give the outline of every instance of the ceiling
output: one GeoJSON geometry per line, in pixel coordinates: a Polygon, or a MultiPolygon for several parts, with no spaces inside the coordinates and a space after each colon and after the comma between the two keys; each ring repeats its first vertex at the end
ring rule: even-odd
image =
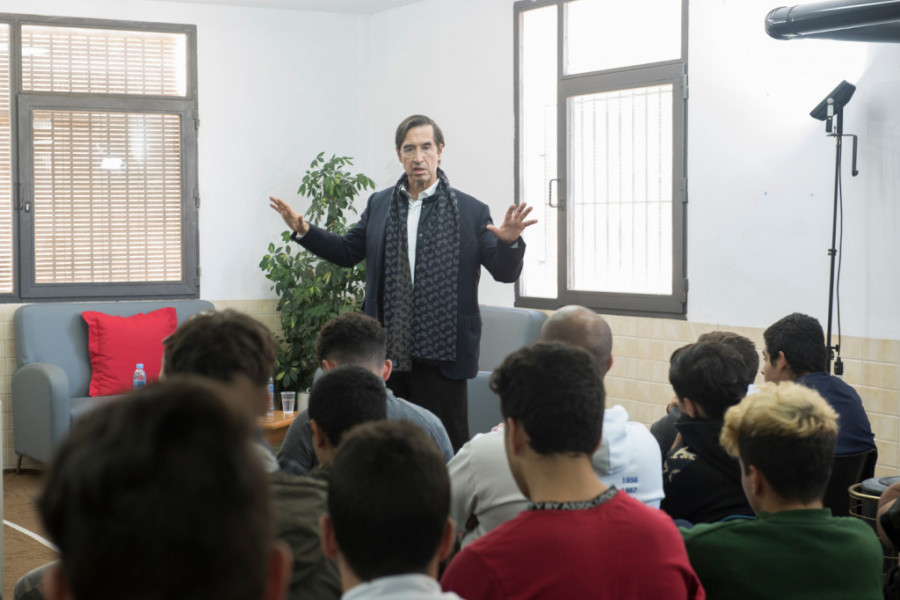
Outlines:
{"type": "Polygon", "coordinates": [[[289,9],[298,10],[364,14],[370,14],[405,5],[413,4],[422,0],[174,0],[179,2],[226,5],[266,8],[289,9]]]}

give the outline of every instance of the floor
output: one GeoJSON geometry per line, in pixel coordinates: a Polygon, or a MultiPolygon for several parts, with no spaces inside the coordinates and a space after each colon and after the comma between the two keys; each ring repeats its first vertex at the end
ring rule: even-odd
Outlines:
{"type": "Polygon", "coordinates": [[[41,538],[46,539],[34,502],[41,489],[42,472],[24,469],[21,475],[16,475],[14,471],[3,472],[3,497],[4,541],[2,598],[12,600],[12,591],[15,584],[22,575],[37,567],[55,559],[56,553],[35,538],[19,531],[10,525],[16,525],[41,538]]]}

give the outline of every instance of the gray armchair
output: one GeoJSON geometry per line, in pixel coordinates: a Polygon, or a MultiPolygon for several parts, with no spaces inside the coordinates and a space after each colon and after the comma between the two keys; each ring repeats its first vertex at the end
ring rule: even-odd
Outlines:
{"type": "Polygon", "coordinates": [[[480,309],[482,322],[482,332],[479,359],[479,370],[475,378],[468,380],[467,388],[468,398],[468,418],[470,435],[487,432],[502,421],[499,405],[499,398],[489,389],[489,380],[493,369],[500,365],[507,355],[524,346],[538,341],[541,327],[547,317],[543,312],[531,309],[487,306],[481,305],[480,309]]]}
{"type": "Polygon", "coordinates": [[[179,324],[194,313],[214,309],[212,303],[202,300],[171,300],[141,302],[49,303],[26,305],[16,310],[14,317],[15,348],[17,369],[12,380],[12,393],[14,448],[18,457],[17,472],[21,469],[22,458],[26,456],[42,462],[49,460],[56,445],[68,432],[71,424],[88,411],[109,400],[112,396],[88,397],[91,370],[88,348],[88,327],[81,315],[81,311],[97,311],[112,315],[127,316],[149,312],[165,307],[175,307],[179,324]]]}

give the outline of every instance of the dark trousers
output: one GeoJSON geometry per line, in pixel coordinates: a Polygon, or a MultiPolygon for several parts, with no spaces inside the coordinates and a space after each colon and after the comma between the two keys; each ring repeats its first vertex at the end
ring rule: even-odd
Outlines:
{"type": "Polygon", "coordinates": [[[443,423],[455,452],[469,440],[467,401],[467,381],[446,378],[440,371],[439,367],[413,358],[412,371],[394,371],[388,380],[387,385],[397,397],[405,399],[434,413],[443,423]]]}

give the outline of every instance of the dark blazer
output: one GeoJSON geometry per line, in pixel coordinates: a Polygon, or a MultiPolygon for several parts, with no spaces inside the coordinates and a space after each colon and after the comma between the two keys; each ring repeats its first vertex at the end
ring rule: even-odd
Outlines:
{"type": "MultiPolygon", "coordinates": [[[[492,222],[487,205],[454,188],[458,203],[460,219],[460,264],[458,272],[458,309],[456,362],[440,364],[441,371],[446,377],[454,379],[472,378],[477,374],[481,325],[478,298],[478,287],[482,264],[498,282],[512,283],[517,280],[521,271],[525,245],[521,237],[513,244],[502,243],[485,227],[492,222]]],[[[385,240],[393,187],[371,195],[358,223],[343,236],[333,234],[311,224],[308,233],[301,238],[293,237],[303,247],[324,259],[343,267],[351,267],[366,258],[366,275],[364,312],[383,322],[384,272],[385,240]]]]}

